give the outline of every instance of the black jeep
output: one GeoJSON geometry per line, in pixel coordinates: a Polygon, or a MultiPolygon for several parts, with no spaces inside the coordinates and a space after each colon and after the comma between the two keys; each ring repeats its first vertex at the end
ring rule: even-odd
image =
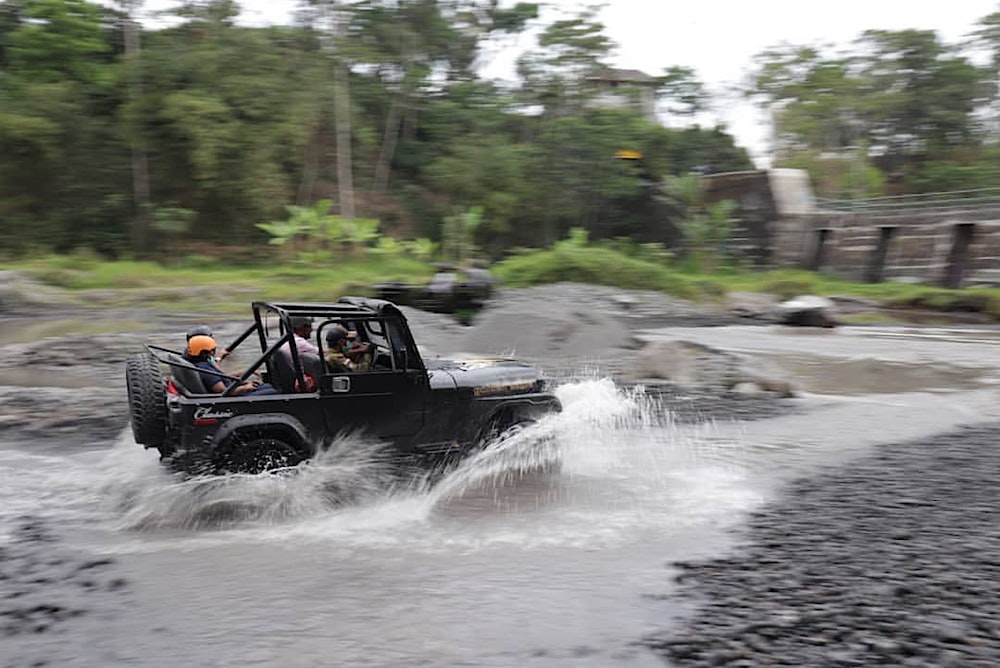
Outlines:
{"type": "Polygon", "coordinates": [[[409,284],[398,282],[379,283],[374,286],[378,298],[432,312],[457,314],[462,318],[469,319],[476,312],[483,308],[494,292],[494,280],[487,270],[476,267],[458,267],[447,264],[437,264],[437,271],[429,284],[409,284]]]}
{"type": "Polygon", "coordinates": [[[259,345],[259,354],[240,377],[224,377],[225,382],[233,381],[221,395],[205,391],[204,374],[176,351],[148,344],[145,352],[131,356],[126,363],[126,379],[134,440],[147,448],[158,448],[162,458],[183,469],[204,472],[255,472],[292,466],[313,456],[339,434],[359,432],[391,444],[402,462],[438,465],[452,463],[471,453],[505,431],[562,408],[540,371],[513,359],[422,360],[403,313],[389,301],[346,296],[331,304],[253,302],[253,323],[227,348],[233,352],[243,343],[259,345]],[[337,325],[346,328],[367,351],[365,364],[350,372],[333,371],[324,359],[325,334],[337,325]],[[313,342],[320,354],[301,353],[293,342],[292,322],[305,318],[314,321],[313,342]],[[277,389],[277,394],[233,394],[238,385],[258,374],[277,389]]]}

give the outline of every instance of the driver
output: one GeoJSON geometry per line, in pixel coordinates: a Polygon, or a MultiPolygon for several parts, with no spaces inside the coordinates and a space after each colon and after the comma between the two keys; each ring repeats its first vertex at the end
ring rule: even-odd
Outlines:
{"type": "Polygon", "coordinates": [[[335,324],[328,329],[325,337],[327,350],[324,357],[331,371],[335,373],[341,373],[368,369],[366,356],[369,350],[368,344],[355,344],[352,337],[353,333],[346,329],[343,325],[335,324]]]}

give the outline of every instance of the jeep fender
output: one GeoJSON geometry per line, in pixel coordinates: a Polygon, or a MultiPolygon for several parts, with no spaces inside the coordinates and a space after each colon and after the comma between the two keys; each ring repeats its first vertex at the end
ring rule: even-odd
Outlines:
{"type": "Polygon", "coordinates": [[[262,413],[237,416],[226,421],[224,425],[217,431],[213,440],[213,446],[220,446],[233,436],[240,434],[251,434],[255,437],[267,436],[281,440],[302,452],[307,458],[314,454],[305,426],[297,418],[281,413],[262,413]]]}
{"type": "Polygon", "coordinates": [[[506,397],[497,401],[495,406],[491,407],[483,420],[479,431],[476,435],[477,440],[497,427],[508,427],[519,422],[535,420],[547,413],[561,411],[561,405],[558,400],[550,396],[539,395],[535,396],[514,398],[506,397]]]}

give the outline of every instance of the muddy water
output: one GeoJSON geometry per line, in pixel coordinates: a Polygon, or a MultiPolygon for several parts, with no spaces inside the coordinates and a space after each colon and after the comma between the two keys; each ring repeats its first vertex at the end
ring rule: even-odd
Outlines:
{"type": "Polygon", "coordinates": [[[761,357],[795,375],[807,392],[793,415],[750,423],[679,426],[640,393],[626,393],[605,379],[568,382],[558,389],[566,409],[464,466],[434,487],[390,478],[379,463],[379,445],[351,438],[335,444],[330,455],[294,475],[187,481],[169,476],[124,433],[117,443],[35,452],[28,443],[7,444],[0,452],[0,527],[12,526],[23,516],[41,517],[77,551],[114,558],[115,573],[130,583],[124,596],[48,634],[7,638],[4,650],[17,666],[43,658],[58,665],[219,666],[402,666],[657,666],[663,663],[638,644],[685,610],[668,596],[673,590],[668,561],[711,555],[730,544],[726,531],[778,491],[783,480],[859,454],[876,442],[897,440],[999,416],[996,332],[862,329],[820,333],[759,327],[649,331],[647,338],[684,338],[761,357]],[[540,467],[535,455],[541,442],[555,444],[562,468],[540,467]]]}

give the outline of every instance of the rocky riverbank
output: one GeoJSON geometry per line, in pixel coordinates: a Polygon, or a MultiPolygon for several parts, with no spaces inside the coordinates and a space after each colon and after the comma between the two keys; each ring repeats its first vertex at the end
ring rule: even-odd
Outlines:
{"type": "Polygon", "coordinates": [[[684,592],[701,604],[698,613],[683,629],[648,643],[677,666],[889,666],[1000,666],[1000,524],[997,513],[997,490],[1000,486],[1000,424],[963,429],[918,441],[882,446],[873,456],[791,485],[782,501],[752,516],[741,546],[729,557],[704,562],[676,564],[684,592]]]}
{"type": "MultiPolygon", "coordinates": [[[[471,326],[463,326],[449,316],[403,307],[424,357],[456,354],[479,355],[512,355],[539,365],[556,381],[592,376],[608,376],[623,384],[643,384],[680,417],[691,419],[725,418],[728,413],[745,419],[773,413],[775,397],[791,394],[788,383],[768,384],[757,368],[734,355],[702,347],[675,345],[660,349],[646,347],[634,334],[643,328],[668,325],[709,326],[743,321],[720,307],[689,302],[653,292],[622,291],[607,287],[563,283],[520,290],[500,291],[471,326]],[[749,382],[757,389],[747,392],[749,382]]],[[[72,321],[64,322],[47,307],[21,299],[15,315],[0,319],[11,340],[0,342],[0,438],[7,440],[93,443],[112,439],[128,424],[123,365],[127,356],[142,351],[145,342],[179,349],[185,333],[193,323],[209,322],[223,343],[239,335],[249,321],[249,304],[245,319],[212,320],[211,316],[181,316],[117,310],[73,311],[72,321]]],[[[248,354],[234,356],[231,368],[238,368],[250,359],[248,354]]]]}
{"type": "MultiPolygon", "coordinates": [[[[55,631],[64,623],[90,614],[96,609],[119,606],[128,587],[126,579],[112,575],[114,560],[103,558],[90,558],[65,547],[53,532],[37,519],[21,518],[0,551],[0,637],[35,636],[55,631]]],[[[6,657],[1,666],[18,665],[18,657],[6,657]]]]}
{"type": "MultiPolygon", "coordinates": [[[[788,486],[781,500],[751,517],[738,546],[724,559],[674,564],[683,594],[699,606],[695,615],[671,631],[647,640],[648,646],[676,666],[868,666],[990,666],[1000,664],[1000,528],[995,507],[1000,465],[996,424],[962,429],[931,438],[879,447],[874,455],[788,486]]],[[[780,398],[795,391],[793,378],[783,378],[753,359],[693,343],[670,341],[647,345],[635,333],[656,325],[707,326],[745,322],[724,309],[692,304],[653,293],[630,293],[602,287],[562,284],[521,291],[502,291],[470,328],[445,316],[406,310],[423,354],[513,354],[541,365],[558,381],[585,376],[610,376],[622,384],[641,384],[678,420],[747,420],[798,409],[780,398]]],[[[178,347],[188,326],[202,317],[184,316],[137,318],[134,313],[87,311],[77,329],[18,337],[20,324],[35,327],[40,312],[24,311],[7,321],[9,337],[0,348],[0,440],[47,443],[62,449],[112,440],[127,424],[122,362],[146,341],[178,347]],[[105,331],[94,333],[85,323],[90,316],[105,331]]],[[[6,533],[0,568],[0,621],[7,636],[44,638],[74,620],[98,619],[98,612],[119,609],[130,588],[110,561],[87,559],[64,549],[56,529],[26,517],[6,533]]],[[[225,342],[238,334],[243,322],[210,322],[225,342]]],[[[55,658],[55,642],[37,655],[55,658]]]]}

